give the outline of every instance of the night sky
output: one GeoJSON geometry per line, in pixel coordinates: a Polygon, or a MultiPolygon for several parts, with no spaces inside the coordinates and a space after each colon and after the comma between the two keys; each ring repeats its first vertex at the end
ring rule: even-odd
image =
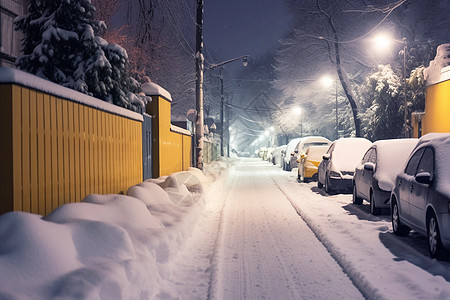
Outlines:
{"type": "Polygon", "coordinates": [[[215,63],[243,55],[249,55],[253,57],[272,49],[277,45],[279,40],[288,32],[290,25],[290,18],[286,8],[283,5],[283,1],[263,0],[205,0],[204,9],[204,24],[203,28],[205,51],[207,59],[212,57],[215,63]]]}

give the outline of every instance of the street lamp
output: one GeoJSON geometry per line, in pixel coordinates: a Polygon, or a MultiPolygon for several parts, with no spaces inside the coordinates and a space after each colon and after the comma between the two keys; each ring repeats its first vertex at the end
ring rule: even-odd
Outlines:
{"type": "MultiPolygon", "coordinates": [[[[242,59],[242,63],[245,68],[248,64],[248,59],[249,55],[244,55],[216,64],[212,64],[205,68],[210,69],[214,69],[218,67],[220,67],[220,71],[221,93],[221,105],[220,109],[221,129],[221,156],[224,156],[224,102],[224,98],[223,77],[223,66],[226,64],[242,59]]],[[[227,149],[228,157],[229,155],[229,146],[227,149]]],[[[227,132],[229,132],[228,128],[227,127],[227,132]]]]}
{"type": "Polygon", "coordinates": [[[332,87],[333,83],[335,84],[335,124],[335,131],[336,141],[339,137],[338,124],[338,94],[337,90],[338,84],[337,85],[338,81],[337,79],[334,79],[329,76],[325,76],[321,78],[321,82],[323,86],[328,88],[332,87]]]}
{"type": "Polygon", "coordinates": [[[374,42],[376,46],[379,50],[385,50],[390,48],[393,42],[403,44],[403,72],[404,94],[404,137],[409,137],[408,127],[407,120],[407,93],[406,70],[406,63],[407,43],[406,38],[402,38],[402,40],[397,40],[392,38],[385,34],[379,34],[374,38],[374,42]]]}

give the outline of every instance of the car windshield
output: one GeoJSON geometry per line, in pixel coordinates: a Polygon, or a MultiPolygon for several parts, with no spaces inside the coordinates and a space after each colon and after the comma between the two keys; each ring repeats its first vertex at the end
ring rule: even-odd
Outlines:
{"type": "Polygon", "coordinates": [[[327,142],[311,142],[309,143],[305,143],[302,148],[303,153],[305,151],[306,151],[307,148],[311,146],[325,146],[330,144],[327,142]]]}
{"type": "Polygon", "coordinates": [[[321,161],[322,159],[322,157],[326,152],[328,148],[328,145],[325,146],[310,148],[307,155],[307,160],[310,161],[321,161]]]}

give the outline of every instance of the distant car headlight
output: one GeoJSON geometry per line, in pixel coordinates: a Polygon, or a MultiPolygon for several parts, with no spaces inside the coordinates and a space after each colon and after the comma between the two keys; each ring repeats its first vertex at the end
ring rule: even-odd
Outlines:
{"type": "Polygon", "coordinates": [[[341,177],[340,173],[334,171],[330,171],[330,177],[336,177],[340,178],[341,177]]]}

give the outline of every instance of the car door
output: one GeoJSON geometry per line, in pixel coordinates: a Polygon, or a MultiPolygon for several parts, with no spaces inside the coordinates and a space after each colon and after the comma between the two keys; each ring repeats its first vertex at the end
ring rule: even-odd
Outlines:
{"type": "Polygon", "coordinates": [[[413,222],[410,213],[410,196],[412,191],[411,189],[411,185],[414,180],[414,177],[424,150],[424,148],[419,148],[421,149],[416,150],[409,160],[406,167],[404,171],[398,174],[396,183],[398,186],[398,204],[400,209],[400,213],[407,222],[413,222]]]}
{"type": "MultiPolygon", "coordinates": [[[[375,172],[375,168],[371,170],[368,170],[363,167],[362,178],[362,180],[364,188],[364,195],[366,199],[370,199],[370,189],[372,184],[374,172],[375,172]]],[[[368,158],[366,162],[371,163],[376,167],[376,162],[377,152],[375,147],[370,150],[370,152],[368,158]]]]}
{"type": "Polygon", "coordinates": [[[357,166],[355,170],[354,179],[357,191],[358,191],[359,196],[364,198],[367,199],[368,195],[368,185],[366,181],[364,178],[365,175],[364,164],[369,161],[371,154],[373,148],[370,148],[365,154],[362,159],[360,163],[357,166]]]}
{"type": "MultiPolygon", "coordinates": [[[[411,218],[415,225],[421,228],[426,228],[426,217],[425,215],[426,211],[427,199],[429,191],[430,184],[420,183],[414,180],[410,184],[410,188],[411,192],[410,197],[410,212],[411,218]]],[[[416,171],[416,175],[424,172],[428,172],[433,178],[434,172],[434,150],[430,147],[426,147],[424,151],[416,171]]]]}
{"type": "Polygon", "coordinates": [[[325,183],[327,170],[328,170],[328,166],[330,162],[332,152],[334,148],[334,142],[329,148],[324,156],[329,158],[327,159],[324,158],[320,164],[318,170],[318,181],[323,184],[325,183]]]}

